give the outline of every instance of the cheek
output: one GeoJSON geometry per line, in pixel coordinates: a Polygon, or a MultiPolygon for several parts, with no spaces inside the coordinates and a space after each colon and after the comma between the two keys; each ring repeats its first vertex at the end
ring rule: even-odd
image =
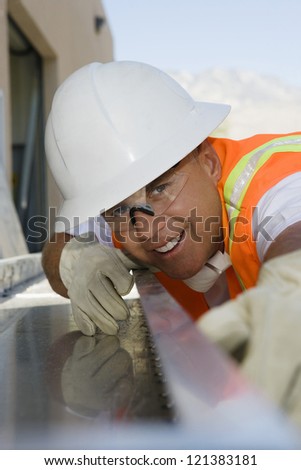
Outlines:
{"type": "Polygon", "coordinates": [[[191,217],[197,217],[199,223],[208,224],[213,219],[219,220],[221,213],[221,203],[218,191],[213,181],[206,177],[207,178],[192,178],[191,182],[172,206],[172,211],[174,216],[191,217]]]}
{"type": "Polygon", "coordinates": [[[200,225],[204,235],[205,236],[211,237],[212,235],[217,236],[219,233],[222,222],[221,218],[222,212],[221,203],[218,192],[214,189],[208,194],[207,198],[200,203],[197,208],[197,212],[198,218],[201,218],[202,224],[200,225]]]}
{"type": "Polygon", "coordinates": [[[138,259],[142,261],[146,261],[145,253],[143,247],[143,245],[136,234],[136,237],[134,232],[125,233],[114,233],[114,243],[116,247],[126,251],[138,259]]]}
{"type": "Polygon", "coordinates": [[[186,212],[190,221],[190,225],[189,229],[192,239],[198,241],[202,240],[203,247],[211,245],[213,241],[216,242],[220,236],[220,228],[222,223],[221,219],[222,211],[220,198],[217,190],[213,184],[206,185],[206,190],[204,190],[204,185],[200,190],[200,187],[195,187],[194,194],[190,193],[185,200],[186,212]]]}

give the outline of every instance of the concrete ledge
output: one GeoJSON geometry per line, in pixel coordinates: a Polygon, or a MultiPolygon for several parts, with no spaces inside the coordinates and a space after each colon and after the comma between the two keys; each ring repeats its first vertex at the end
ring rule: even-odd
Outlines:
{"type": "Polygon", "coordinates": [[[37,276],[43,272],[43,269],[41,263],[41,252],[36,254],[29,254],[3,259],[0,260],[0,296],[2,297],[7,295],[11,289],[23,282],[28,281],[28,280],[37,276]]]}

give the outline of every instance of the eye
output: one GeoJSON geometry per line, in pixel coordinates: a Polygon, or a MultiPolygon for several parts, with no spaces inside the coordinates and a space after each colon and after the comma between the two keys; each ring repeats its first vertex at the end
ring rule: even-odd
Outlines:
{"type": "Polygon", "coordinates": [[[169,183],[163,183],[154,187],[149,190],[149,196],[151,197],[155,196],[160,195],[165,192],[167,188],[169,185],[169,183]]]}

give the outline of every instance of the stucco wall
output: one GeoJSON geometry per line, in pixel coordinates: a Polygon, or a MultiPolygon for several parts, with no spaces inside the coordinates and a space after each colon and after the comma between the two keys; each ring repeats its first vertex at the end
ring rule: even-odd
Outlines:
{"type": "Polygon", "coordinates": [[[100,0],[8,0],[8,12],[42,57],[50,60],[56,58],[57,62],[57,76],[59,81],[63,80],[70,72],[84,64],[96,59],[106,62],[113,58],[112,39],[107,21],[98,32],[95,27],[95,17],[106,17],[100,0]]]}
{"type": "Polygon", "coordinates": [[[3,165],[4,165],[7,181],[11,181],[11,144],[10,146],[11,138],[10,115],[10,103],[9,99],[10,95],[9,82],[9,69],[8,46],[7,21],[7,0],[0,0],[0,88],[3,92],[2,98],[4,114],[4,142],[0,142],[3,147],[4,160],[3,165]]]}

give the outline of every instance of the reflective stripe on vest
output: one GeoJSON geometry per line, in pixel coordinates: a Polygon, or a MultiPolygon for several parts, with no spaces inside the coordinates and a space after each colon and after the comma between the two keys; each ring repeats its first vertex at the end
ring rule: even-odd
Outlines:
{"type": "Polygon", "coordinates": [[[224,190],[224,197],[229,219],[229,252],[231,253],[232,244],[233,240],[236,220],[241,209],[242,201],[251,182],[257,172],[274,154],[284,152],[301,152],[301,135],[292,135],[276,138],[255,149],[241,158],[229,175],[225,183],[224,190]]]}

